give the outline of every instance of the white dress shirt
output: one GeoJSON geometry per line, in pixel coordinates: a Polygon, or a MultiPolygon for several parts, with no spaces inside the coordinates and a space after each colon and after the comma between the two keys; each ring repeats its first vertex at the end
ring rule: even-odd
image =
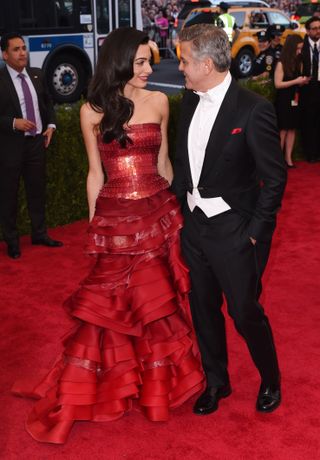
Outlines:
{"type": "MultiPolygon", "coordinates": [[[[18,71],[7,65],[7,68],[14,85],[16,91],[18,96],[23,118],[27,120],[26,107],[21,83],[21,79],[18,74],[22,73],[24,75],[30,90],[32,98],[35,114],[37,129],[36,134],[40,134],[43,128],[40,113],[37,95],[35,89],[31,80],[28,74],[24,68],[22,72],[16,72],[18,71]]],[[[25,135],[29,135],[29,133],[25,133],[25,135]]]]}
{"type": "Polygon", "coordinates": [[[199,95],[200,99],[191,121],[188,133],[188,146],[189,158],[193,187],[193,193],[187,192],[187,201],[191,212],[197,206],[209,217],[222,213],[230,209],[230,207],[221,197],[207,198],[202,198],[197,188],[199,183],[204,160],[206,147],[209,139],[210,134],[221,106],[222,102],[231,83],[231,75],[229,71],[222,83],[204,93],[196,92],[199,95]]]}

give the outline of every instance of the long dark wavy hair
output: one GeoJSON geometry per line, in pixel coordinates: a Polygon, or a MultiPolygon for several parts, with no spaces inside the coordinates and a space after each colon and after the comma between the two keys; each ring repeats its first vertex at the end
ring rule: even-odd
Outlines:
{"type": "Polygon", "coordinates": [[[125,131],[124,127],[133,115],[134,106],[132,101],[125,97],[123,93],[125,85],[133,76],[133,68],[134,60],[138,47],[143,44],[148,44],[149,37],[143,32],[130,27],[126,27],[115,30],[108,35],[99,51],[98,61],[95,72],[89,86],[87,99],[94,111],[104,114],[98,127],[104,142],[109,143],[117,139],[121,146],[125,148],[127,141],[131,142],[125,131]]]}
{"type": "Polygon", "coordinates": [[[284,72],[285,78],[290,79],[296,78],[297,76],[301,75],[302,65],[302,56],[296,54],[298,44],[303,43],[303,40],[300,35],[296,34],[288,35],[285,42],[280,56],[280,60],[283,66],[283,70],[284,72]]]}

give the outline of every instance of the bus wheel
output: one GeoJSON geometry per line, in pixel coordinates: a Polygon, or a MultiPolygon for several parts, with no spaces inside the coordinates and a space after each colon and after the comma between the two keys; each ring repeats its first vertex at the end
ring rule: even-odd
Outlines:
{"type": "Polygon", "coordinates": [[[239,51],[239,52],[235,59],[234,64],[234,70],[236,74],[239,78],[244,78],[249,77],[252,71],[254,57],[254,53],[248,48],[244,48],[239,51]]]}
{"type": "Polygon", "coordinates": [[[80,60],[75,57],[68,55],[61,55],[54,57],[47,67],[46,75],[49,89],[55,102],[64,103],[74,102],[78,100],[85,89],[86,83],[85,72],[80,60]]]}

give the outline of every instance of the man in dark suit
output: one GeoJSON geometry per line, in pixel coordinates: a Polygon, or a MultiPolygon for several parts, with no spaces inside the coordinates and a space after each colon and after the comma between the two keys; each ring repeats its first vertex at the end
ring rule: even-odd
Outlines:
{"type": "Polygon", "coordinates": [[[180,33],[181,55],[180,70],[184,73],[187,89],[183,99],[177,141],[173,189],[181,202],[185,221],[182,233],[182,250],[190,269],[191,283],[190,303],[208,387],[195,403],[194,412],[200,415],[209,414],[217,409],[219,400],[230,395],[231,389],[227,366],[228,362],[224,318],[221,309],[224,295],[226,299],[229,313],[233,319],[237,330],[245,340],[252,358],[261,376],[261,384],[256,403],[257,411],[270,412],[279,406],[281,400],[279,367],[270,324],[258,299],[261,292],[261,277],[268,259],[272,236],[276,223],[276,214],[280,206],[286,182],[286,169],[281,150],[273,105],[263,98],[241,87],[232,79],[229,71],[231,58],[228,38],[222,30],[207,24],[198,24],[185,29],[180,33]]]}
{"type": "Polygon", "coordinates": [[[2,55],[6,65],[0,69],[0,143],[1,147],[0,162],[0,219],[3,237],[7,244],[8,256],[15,259],[21,256],[18,233],[16,226],[18,189],[21,176],[23,177],[32,229],[32,244],[53,247],[63,246],[61,242],[53,240],[48,236],[45,223],[45,150],[50,143],[55,126],[53,105],[44,85],[40,69],[26,69],[28,55],[24,39],[18,34],[13,33],[2,36],[1,41],[2,55]]]}
{"type": "Polygon", "coordinates": [[[312,17],[305,23],[306,33],[302,51],[303,69],[302,74],[311,78],[310,82],[300,88],[301,125],[302,142],[304,153],[308,161],[312,163],[320,161],[319,133],[320,131],[320,67],[319,63],[320,41],[320,17],[312,17]]]}

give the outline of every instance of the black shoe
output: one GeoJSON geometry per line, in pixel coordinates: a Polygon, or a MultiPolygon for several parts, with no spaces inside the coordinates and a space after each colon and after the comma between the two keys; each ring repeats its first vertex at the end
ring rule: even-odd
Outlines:
{"type": "Polygon", "coordinates": [[[63,246],[63,243],[60,241],[55,240],[51,239],[48,235],[46,235],[40,238],[32,238],[32,244],[35,245],[42,245],[50,247],[59,247],[63,246]]]}
{"type": "Polygon", "coordinates": [[[256,406],[256,409],[261,412],[266,412],[266,413],[274,411],[281,403],[281,393],[280,384],[266,385],[262,383],[259,390],[256,406]]]}
{"type": "Polygon", "coordinates": [[[204,392],[197,400],[193,408],[193,413],[200,415],[206,415],[212,413],[218,409],[218,403],[220,399],[228,397],[232,392],[230,384],[220,387],[212,387],[208,386],[204,392]]]}
{"type": "Polygon", "coordinates": [[[21,253],[20,248],[18,243],[8,243],[7,246],[7,253],[10,258],[15,259],[19,258],[21,257],[21,253]]]}
{"type": "Polygon", "coordinates": [[[295,170],[296,166],[297,165],[292,164],[288,164],[286,161],[287,168],[294,168],[295,170]]]}

